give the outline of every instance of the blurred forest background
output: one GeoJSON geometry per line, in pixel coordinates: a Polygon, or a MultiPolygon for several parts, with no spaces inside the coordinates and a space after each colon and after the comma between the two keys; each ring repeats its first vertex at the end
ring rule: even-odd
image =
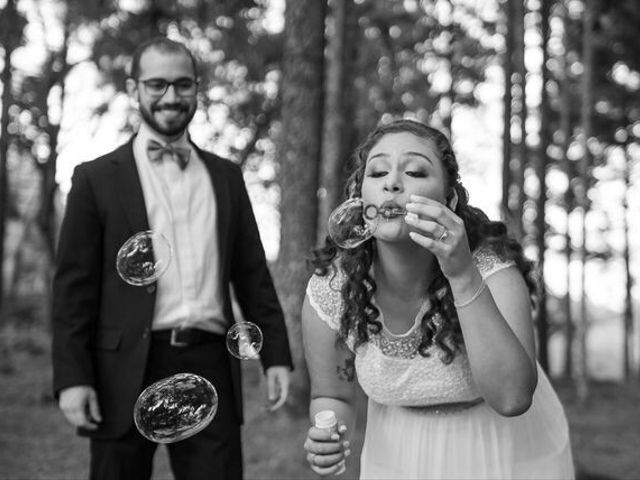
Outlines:
{"type": "MultiPolygon", "coordinates": [[[[309,270],[305,263],[310,248],[323,240],[328,213],[342,200],[342,187],[350,151],[378,122],[404,116],[430,123],[450,134],[473,205],[506,222],[537,266],[542,296],[535,315],[540,363],[551,373],[567,410],[579,478],[630,479],[640,476],[640,343],[636,279],[639,273],[640,217],[640,1],[629,0],[0,0],[0,262],[0,478],[86,478],[87,445],[73,434],[57,410],[50,392],[49,337],[50,288],[57,235],[73,166],[111,150],[135,131],[138,120],[124,90],[127,63],[137,44],[159,33],[187,44],[201,60],[200,107],[190,129],[195,142],[242,165],[285,312],[296,364],[295,390],[285,410],[274,415],[264,413],[260,370],[252,361],[245,364],[248,418],[244,434],[247,478],[315,478],[305,465],[302,443],[308,424],[306,416],[308,388],[300,337],[299,315],[309,270]]],[[[170,478],[164,456],[154,478],[170,478]]],[[[347,475],[358,475],[355,455],[347,475]]]]}

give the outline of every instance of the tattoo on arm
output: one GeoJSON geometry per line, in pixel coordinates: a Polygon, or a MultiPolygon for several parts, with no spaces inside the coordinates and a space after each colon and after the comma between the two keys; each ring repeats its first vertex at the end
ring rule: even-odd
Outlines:
{"type": "Polygon", "coordinates": [[[355,372],[354,357],[350,357],[345,360],[344,366],[337,365],[336,371],[340,380],[351,382],[355,379],[355,372]]]}

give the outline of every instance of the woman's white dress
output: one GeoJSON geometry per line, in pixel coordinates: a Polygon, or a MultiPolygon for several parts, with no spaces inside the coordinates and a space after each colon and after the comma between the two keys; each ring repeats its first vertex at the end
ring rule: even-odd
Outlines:
{"type": "MultiPolygon", "coordinates": [[[[466,354],[459,352],[451,363],[445,365],[439,358],[439,347],[432,346],[428,357],[419,356],[416,349],[420,337],[419,322],[427,303],[418,315],[412,328],[402,335],[395,335],[384,327],[384,318],[379,317],[383,324],[382,332],[373,336],[368,343],[356,349],[355,363],[358,380],[368,397],[367,425],[361,459],[361,479],[573,479],[574,473],[567,422],[563,408],[546,375],[538,365],[538,383],[530,410],[517,417],[505,417],[498,414],[480,399],[474,384],[466,354]]],[[[339,271],[336,275],[313,276],[306,290],[309,301],[319,317],[331,328],[337,331],[342,308],[340,290],[345,275],[339,271]]],[[[513,263],[503,262],[490,250],[484,249],[473,254],[484,279],[503,268],[513,267],[513,263]]]]}

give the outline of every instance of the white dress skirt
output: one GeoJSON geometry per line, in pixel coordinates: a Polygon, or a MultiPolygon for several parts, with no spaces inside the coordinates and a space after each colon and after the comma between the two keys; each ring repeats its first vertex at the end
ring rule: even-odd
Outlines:
{"type": "Polygon", "coordinates": [[[530,409],[523,415],[516,417],[502,417],[484,403],[462,410],[438,410],[416,407],[386,406],[369,399],[366,430],[361,459],[361,479],[456,479],[574,479],[574,470],[567,423],[562,406],[546,375],[538,366],[538,384],[530,409]]]}

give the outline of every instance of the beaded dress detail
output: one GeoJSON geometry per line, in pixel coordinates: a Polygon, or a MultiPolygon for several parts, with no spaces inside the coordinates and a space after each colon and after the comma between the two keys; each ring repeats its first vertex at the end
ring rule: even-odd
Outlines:
{"type": "MultiPolygon", "coordinates": [[[[370,341],[366,344],[359,346],[356,352],[355,365],[359,383],[369,398],[384,405],[423,406],[446,403],[468,402],[477,399],[479,395],[473,382],[467,356],[464,350],[457,353],[451,363],[446,364],[441,360],[442,350],[434,344],[427,351],[428,356],[422,356],[418,352],[421,336],[420,325],[421,319],[430,306],[428,299],[422,306],[409,330],[402,334],[394,334],[386,328],[382,311],[378,318],[384,326],[379,333],[370,333],[370,341]]],[[[343,272],[334,268],[327,276],[313,276],[308,284],[307,293],[310,303],[321,319],[334,330],[338,330],[342,311],[341,288],[347,278],[343,272]]],[[[504,268],[511,266],[513,262],[503,262],[492,250],[482,249],[474,252],[474,259],[480,272],[484,278],[504,268]]],[[[354,339],[349,337],[347,343],[353,351],[354,339]]],[[[438,314],[434,321],[442,321],[438,314]]]]}

